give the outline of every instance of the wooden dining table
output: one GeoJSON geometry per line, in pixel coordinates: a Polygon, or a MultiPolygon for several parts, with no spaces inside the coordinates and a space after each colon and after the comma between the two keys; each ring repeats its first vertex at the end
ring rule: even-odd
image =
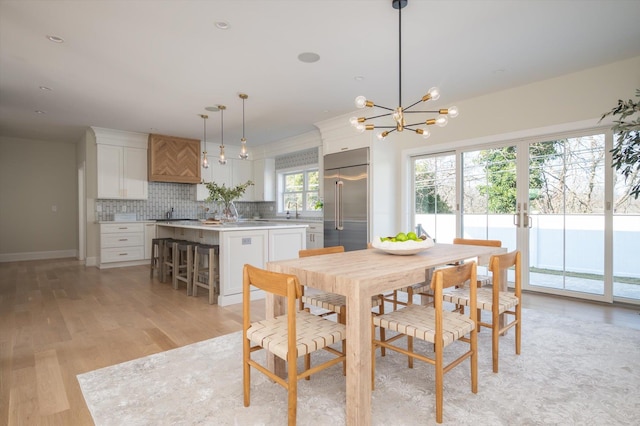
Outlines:
{"type": "MultiPolygon", "coordinates": [[[[372,347],[371,324],[371,297],[380,294],[425,281],[435,267],[473,258],[477,258],[480,264],[487,263],[491,255],[505,252],[505,248],[452,244],[436,244],[432,247],[417,254],[406,256],[392,255],[377,249],[369,249],[301,258],[268,262],[267,270],[297,275],[302,285],[328,292],[344,295],[347,301],[346,328],[347,371],[346,378],[346,425],[371,425],[371,351],[372,347]]],[[[281,298],[270,296],[266,298],[266,313],[267,317],[283,314],[285,306],[281,298]]],[[[282,375],[285,374],[284,361],[271,355],[268,359],[269,367],[282,375]]]]}

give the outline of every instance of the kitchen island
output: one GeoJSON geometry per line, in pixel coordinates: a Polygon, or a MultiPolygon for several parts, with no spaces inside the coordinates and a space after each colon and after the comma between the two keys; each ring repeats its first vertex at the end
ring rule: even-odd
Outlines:
{"type": "MultiPolygon", "coordinates": [[[[157,238],[169,237],[196,242],[197,243],[219,245],[220,251],[220,292],[217,303],[223,306],[242,302],[242,289],[243,267],[245,263],[262,268],[266,268],[266,263],[270,261],[298,258],[298,251],[306,248],[306,224],[256,221],[239,222],[211,225],[195,221],[157,222],[157,238]]],[[[264,298],[264,293],[257,290],[252,293],[252,299],[264,298]]]]}

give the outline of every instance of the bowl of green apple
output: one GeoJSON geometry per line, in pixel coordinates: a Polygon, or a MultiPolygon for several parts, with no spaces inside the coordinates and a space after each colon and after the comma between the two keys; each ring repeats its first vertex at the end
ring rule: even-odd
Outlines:
{"type": "Polygon", "coordinates": [[[413,255],[426,250],[434,246],[434,241],[424,235],[418,237],[415,232],[410,232],[406,233],[400,232],[394,236],[384,237],[374,237],[372,241],[372,247],[394,255],[413,255]]]}

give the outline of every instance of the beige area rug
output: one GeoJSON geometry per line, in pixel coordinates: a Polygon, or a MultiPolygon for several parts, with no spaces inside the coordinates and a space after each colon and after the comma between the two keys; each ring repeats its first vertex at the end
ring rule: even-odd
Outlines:
{"type": "MultiPolygon", "coordinates": [[[[479,392],[475,395],[470,392],[468,361],[445,375],[444,423],[455,425],[637,425],[640,418],[640,331],[552,316],[524,309],[522,355],[514,355],[514,332],[501,338],[500,373],[492,374],[490,333],[484,329],[479,335],[479,392]]],[[[96,425],[286,425],[286,392],[278,385],[270,382],[259,372],[252,370],[252,398],[250,407],[243,408],[241,360],[241,333],[235,333],[83,374],[77,377],[96,425]]],[[[406,357],[392,352],[382,359],[378,353],[375,390],[372,395],[374,425],[402,425],[435,424],[434,374],[432,366],[417,362],[413,370],[406,368],[406,357]]],[[[299,383],[298,425],[340,425],[345,423],[345,381],[339,365],[299,383]]]]}

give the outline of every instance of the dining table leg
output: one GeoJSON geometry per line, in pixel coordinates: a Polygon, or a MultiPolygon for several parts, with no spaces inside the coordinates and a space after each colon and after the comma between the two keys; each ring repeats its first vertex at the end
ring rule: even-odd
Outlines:
{"type": "MultiPolygon", "coordinates": [[[[371,425],[371,352],[372,348],[371,323],[371,294],[364,293],[360,290],[363,286],[350,284],[343,287],[347,295],[346,341],[347,361],[346,390],[346,425],[371,425]]],[[[339,278],[336,285],[340,286],[339,278]]]]}

